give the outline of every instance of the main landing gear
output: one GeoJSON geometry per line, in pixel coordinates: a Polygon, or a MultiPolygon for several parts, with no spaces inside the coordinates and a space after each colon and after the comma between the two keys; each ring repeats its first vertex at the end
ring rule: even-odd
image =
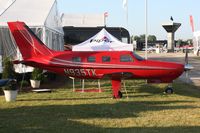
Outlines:
{"type": "Polygon", "coordinates": [[[116,99],[122,98],[122,95],[123,97],[121,90],[120,92],[121,86],[121,79],[113,79],[111,80],[112,84],[113,98],[116,99]]]}
{"type": "Polygon", "coordinates": [[[118,91],[118,95],[117,96],[113,95],[113,99],[116,99],[124,97],[123,96],[122,92],[120,91],[118,91]]]}

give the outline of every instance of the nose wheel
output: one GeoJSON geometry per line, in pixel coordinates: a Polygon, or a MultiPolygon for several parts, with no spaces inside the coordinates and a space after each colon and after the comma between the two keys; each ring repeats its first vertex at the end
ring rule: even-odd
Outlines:
{"type": "Polygon", "coordinates": [[[172,87],[170,86],[169,86],[165,89],[165,93],[168,94],[173,94],[174,91],[172,87]]]}

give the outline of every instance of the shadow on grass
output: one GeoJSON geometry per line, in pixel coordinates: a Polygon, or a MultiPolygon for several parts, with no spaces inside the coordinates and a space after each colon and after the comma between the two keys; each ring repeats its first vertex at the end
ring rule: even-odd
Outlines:
{"type": "Polygon", "coordinates": [[[152,132],[156,131],[169,132],[178,132],[183,130],[192,132],[198,129],[200,130],[200,127],[183,127],[185,126],[177,127],[151,127],[153,128],[146,127],[116,128],[105,128],[97,126],[94,124],[86,124],[82,122],[76,121],[82,119],[86,120],[97,119],[113,119],[113,123],[116,119],[131,118],[135,118],[140,117],[139,113],[149,111],[173,110],[184,109],[194,109],[198,107],[186,105],[188,106],[170,106],[171,102],[172,103],[193,102],[191,101],[138,101],[135,102],[133,101],[126,102],[122,101],[118,101],[117,103],[111,104],[89,104],[69,105],[65,105],[31,106],[32,107],[27,106],[15,108],[1,109],[0,112],[0,132],[47,132],[51,133],[62,132],[100,132],[134,132],[132,131],[139,132],[152,132]]]}
{"type": "Polygon", "coordinates": [[[94,100],[103,99],[108,99],[108,97],[103,97],[99,96],[97,97],[85,97],[79,98],[81,97],[69,98],[46,98],[48,99],[42,98],[36,98],[28,99],[24,99],[20,98],[22,99],[17,99],[17,101],[33,101],[37,102],[38,100],[38,102],[43,101],[59,101],[74,100],[92,100],[90,99],[94,100]]]}
{"type": "Polygon", "coordinates": [[[39,123],[32,123],[32,125],[30,125],[27,123],[26,122],[23,126],[19,126],[19,124],[16,124],[16,128],[14,130],[11,128],[6,129],[8,130],[3,130],[0,126],[0,131],[5,131],[8,133],[18,132],[23,133],[68,133],[113,133],[199,133],[200,127],[200,126],[182,126],[162,127],[137,127],[119,128],[121,127],[108,128],[104,127],[96,126],[89,124],[81,123],[76,121],[64,119],[63,117],[62,122],[57,122],[57,120],[53,120],[53,122],[52,123],[52,119],[47,119],[49,120],[39,123]]]}
{"type": "MultiPolygon", "coordinates": [[[[139,97],[141,95],[138,95],[138,94],[149,93],[145,95],[147,95],[148,98],[148,96],[152,96],[156,94],[161,95],[167,95],[163,93],[166,88],[167,85],[162,85],[164,86],[160,87],[155,84],[146,84],[144,81],[143,84],[138,85],[136,84],[137,87],[127,87],[128,89],[128,93],[130,94],[134,94],[136,92],[139,97]]],[[[197,87],[193,85],[185,83],[180,81],[176,81],[173,85],[174,93],[178,95],[192,97],[196,98],[200,98],[200,89],[197,87]]],[[[133,95],[132,97],[134,97],[133,95]]]]}
{"type": "Polygon", "coordinates": [[[176,94],[180,95],[185,96],[191,97],[200,98],[200,89],[196,86],[181,82],[182,81],[178,81],[175,85],[174,83],[174,89],[175,87],[176,94]]]}
{"type": "Polygon", "coordinates": [[[199,133],[198,130],[200,130],[200,126],[174,126],[172,127],[138,127],[122,128],[108,128],[107,130],[108,132],[121,133],[121,132],[126,133],[199,133]]]}

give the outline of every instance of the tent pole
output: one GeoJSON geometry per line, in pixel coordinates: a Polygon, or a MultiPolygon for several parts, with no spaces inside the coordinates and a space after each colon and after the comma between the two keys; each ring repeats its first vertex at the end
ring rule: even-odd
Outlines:
{"type": "Polygon", "coordinates": [[[46,28],[44,27],[42,27],[42,40],[44,44],[49,45],[47,44],[46,43],[46,31],[45,33],[46,28]]]}
{"type": "Polygon", "coordinates": [[[82,79],[82,92],[84,92],[84,79],[82,79]]]}
{"type": "Polygon", "coordinates": [[[98,84],[99,94],[101,92],[100,81],[100,79],[98,79],[98,84]]]}

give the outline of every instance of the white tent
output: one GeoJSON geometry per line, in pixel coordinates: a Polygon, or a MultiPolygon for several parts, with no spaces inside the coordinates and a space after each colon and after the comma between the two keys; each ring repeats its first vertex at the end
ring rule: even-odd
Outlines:
{"type": "Polygon", "coordinates": [[[101,31],[94,36],[87,40],[79,44],[72,47],[72,51],[133,51],[133,45],[120,42],[120,41],[109,33],[103,28],[101,31]]]}
{"type": "Polygon", "coordinates": [[[62,25],[63,27],[66,26],[83,27],[91,27],[104,26],[105,24],[105,20],[104,13],[93,13],[85,14],[77,13],[79,14],[73,13],[74,14],[70,13],[63,13],[61,19],[62,21],[62,25]]]}
{"type": "Polygon", "coordinates": [[[197,31],[193,32],[193,39],[194,53],[196,55],[200,54],[198,53],[200,49],[200,31],[197,31]]]}
{"type": "MultiPolygon", "coordinates": [[[[58,12],[57,5],[57,1],[55,0],[0,0],[0,51],[0,55],[7,56],[11,56],[11,57],[16,59],[20,59],[20,57],[17,52],[17,48],[13,39],[9,31],[7,24],[7,22],[12,21],[21,21],[25,22],[38,37],[50,48],[56,50],[63,50],[64,48],[64,42],[63,37],[64,33],[63,33],[59,15],[58,12]]],[[[18,72],[22,72],[23,71],[19,66],[18,72]]],[[[33,70],[28,70],[25,72],[31,71],[33,70]]]]}
{"type": "Polygon", "coordinates": [[[57,50],[64,50],[63,37],[64,34],[62,30],[59,14],[58,16],[57,1],[55,0],[6,0],[0,0],[0,6],[1,10],[0,19],[0,29],[7,28],[7,22],[12,21],[22,21],[26,23],[36,34],[48,47],[57,50]]]}

